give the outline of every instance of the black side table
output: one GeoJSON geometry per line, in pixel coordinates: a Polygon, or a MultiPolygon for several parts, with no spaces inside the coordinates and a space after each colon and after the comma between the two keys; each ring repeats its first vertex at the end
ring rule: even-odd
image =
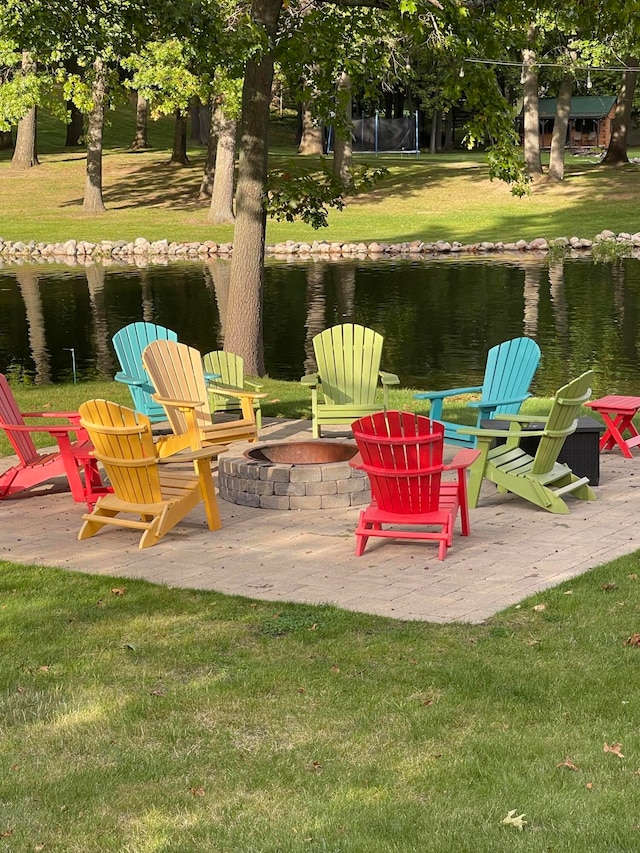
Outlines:
{"type": "MultiPolygon", "coordinates": [[[[588,477],[590,485],[594,486],[599,484],[600,469],[599,462],[599,441],[605,429],[604,424],[590,417],[580,417],[575,432],[568,436],[558,457],[558,461],[567,465],[577,477],[588,477]]],[[[520,447],[527,453],[534,456],[540,439],[537,435],[530,438],[523,437],[520,442],[520,447]]],[[[510,422],[492,419],[481,421],[481,427],[494,430],[498,429],[508,431],[510,422]]],[[[540,421],[522,425],[525,432],[529,430],[541,430],[545,426],[540,421]]],[[[506,439],[495,438],[495,445],[505,443],[506,439]]]]}

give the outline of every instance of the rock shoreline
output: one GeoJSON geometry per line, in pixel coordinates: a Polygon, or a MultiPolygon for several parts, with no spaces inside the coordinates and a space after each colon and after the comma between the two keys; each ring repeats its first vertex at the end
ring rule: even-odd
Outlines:
{"type": "MultiPolygon", "coordinates": [[[[289,241],[265,247],[267,257],[285,259],[304,259],[357,257],[364,258],[436,256],[464,254],[546,253],[558,250],[580,254],[591,252],[594,245],[604,242],[618,243],[632,252],[640,249],[640,233],[615,232],[604,230],[592,240],[578,237],[561,237],[551,240],[539,238],[530,241],[502,242],[484,241],[472,244],[441,240],[430,242],[416,241],[391,244],[379,241],[352,243],[331,242],[318,240],[310,243],[289,241]]],[[[80,263],[115,261],[140,265],[151,263],[165,264],[173,260],[202,260],[214,258],[229,258],[233,251],[233,243],[193,242],[150,241],[140,237],[132,241],[102,241],[98,243],[72,240],[54,244],[5,240],[0,237],[0,265],[23,262],[80,263]]]]}

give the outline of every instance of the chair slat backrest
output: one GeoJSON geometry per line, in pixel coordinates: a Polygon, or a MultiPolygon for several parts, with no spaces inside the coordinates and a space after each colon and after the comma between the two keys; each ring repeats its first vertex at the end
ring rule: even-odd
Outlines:
{"type": "MultiPolygon", "coordinates": [[[[244,361],[242,357],[233,353],[220,350],[207,353],[202,359],[205,372],[220,375],[219,383],[243,390],[244,384],[244,361]]],[[[239,408],[239,399],[209,392],[209,406],[211,411],[229,408],[235,409],[239,408]]]]}
{"type": "MultiPolygon", "coordinates": [[[[525,396],[528,390],[539,364],[541,355],[539,346],[532,338],[521,337],[506,341],[491,348],[488,352],[484,376],[481,400],[491,401],[512,399],[525,396]]],[[[514,414],[520,411],[520,402],[511,403],[506,402],[494,408],[494,414],[514,414]]]]}
{"type": "MultiPolygon", "coordinates": [[[[198,402],[198,406],[194,409],[198,429],[212,424],[207,398],[207,391],[201,353],[196,349],[172,340],[158,340],[150,343],[143,352],[143,362],[160,397],[177,400],[198,402]]],[[[187,422],[183,414],[173,406],[167,409],[167,417],[175,434],[183,435],[189,431],[187,422]]]]}
{"type": "Polygon", "coordinates": [[[330,328],[315,336],[313,342],[317,370],[322,382],[322,388],[325,404],[342,405],[352,404],[363,405],[373,405],[375,396],[382,354],[383,336],[371,329],[355,324],[344,324],[330,328]]]}
{"type": "Polygon", "coordinates": [[[390,410],[361,418],[352,424],[352,429],[363,463],[363,467],[369,478],[373,495],[380,510],[406,516],[435,511],[439,508],[441,478],[443,463],[444,426],[440,423],[412,413],[390,410]]]}
{"type": "Polygon", "coordinates": [[[123,373],[135,379],[141,380],[144,384],[137,386],[129,386],[134,402],[135,407],[144,414],[152,415],[157,414],[159,408],[150,396],[154,393],[154,388],[149,379],[143,365],[142,354],[147,345],[151,342],[157,340],[170,340],[177,341],[177,333],[163,326],[145,322],[137,322],[126,325],[113,336],[112,342],[123,373]]]}
{"type": "Polygon", "coordinates": [[[95,455],[103,465],[116,495],[119,499],[132,504],[154,504],[162,500],[158,467],[150,421],[147,417],[129,408],[101,399],[85,401],[79,408],[82,426],[86,428],[95,450],[95,455]]]}
{"type": "Polygon", "coordinates": [[[575,431],[577,424],[577,419],[581,406],[588,401],[591,395],[591,384],[593,377],[593,371],[589,370],[559,389],[556,393],[545,427],[544,434],[540,440],[531,471],[533,475],[545,474],[549,472],[557,461],[558,457],[567,437],[575,431]]]}
{"type": "MultiPolygon", "coordinates": [[[[5,375],[0,373],[0,427],[5,425],[22,426],[25,422],[5,375]]],[[[29,433],[7,430],[6,434],[19,459],[23,465],[27,465],[37,459],[39,454],[29,433]]]]}

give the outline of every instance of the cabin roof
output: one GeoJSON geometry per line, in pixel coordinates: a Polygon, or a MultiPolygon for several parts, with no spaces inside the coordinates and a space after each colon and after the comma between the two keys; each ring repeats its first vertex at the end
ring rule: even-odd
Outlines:
{"type": "MultiPolygon", "coordinates": [[[[615,96],[578,96],[571,99],[570,119],[583,118],[601,118],[608,115],[616,100],[615,96]]],[[[555,118],[557,98],[540,98],[538,102],[538,108],[539,118],[555,118]]]]}

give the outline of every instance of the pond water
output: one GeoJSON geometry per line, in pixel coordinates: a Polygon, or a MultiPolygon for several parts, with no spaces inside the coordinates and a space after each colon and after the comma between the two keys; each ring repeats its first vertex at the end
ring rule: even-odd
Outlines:
{"type": "MultiPolygon", "coordinates": [[[[640,261],[631,258],[614,265],[575,259],[554,262],[525,255],[516,257],[397,260],[363,260],[267,262],[264,331],[266,368],[271,377],[293,380],[314,369],[311,338],[323,329],[340,322],[355,322],[375,328],[385,336],[382,369],[397,373],[406,386],[429,389],[480,383],[488,347],[523,333],[536,339],[544,356],[532,389],[539,394],[550,393],[574,375],[590,367],[597,371],[594,393],[640,393],[640,261]]],[[[74,368],[78,379],[112,377],[118,368],[111,342],[112,334],[129,322],[145,319],[174,329],[180,339],[205,353],[223,346],[229,261],[217,260],[145,267],[33,265],[0,268],[0,371],[23,381],[39,383],[71,381],[74,368]]]]}

